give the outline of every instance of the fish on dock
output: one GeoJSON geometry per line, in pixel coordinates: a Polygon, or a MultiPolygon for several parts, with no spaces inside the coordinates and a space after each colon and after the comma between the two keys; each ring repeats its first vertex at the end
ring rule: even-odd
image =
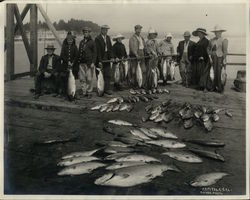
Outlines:
{"type": "Polygon", "coordinates": [[[118,158],[114,159],[118,162],[129,161],[133,161],[133,162],[137,161],[142,162],[161,162],[160,160],[150,156],[141,154],[131,154],[123,156],[122,156],[118,158]]]}
{"type": "Polygon", "coordinates": [[[150,130],[154,133],[161,137],[173,139],[177,139],[178,137],[176,135],[164,128],[163,128],[157,127],[159,128],[152,128],[148,129],[150,130]]]}
{"type": "Polygon", "coordinates": [[[148,163],[137,161],[132,162],[130,161],[126,161],[122,162],[118,162],[114,163],[111,165],[105,168],[108,170],[113,170],[120,169],[126,167],[136,166],[143,165],[147,164],[148,163]]]}
{"type": "Polygon", "coordinates": [[[99,111],[102,112],[104,112],[108,109],[109,105],[108,104],[104,104],[104,105],[100,107],[99,111]]]}
{"type": "Polygon", "coordinates": [[[212,131],[213,127],[213,125],[211,121],[212,120],[208,120],[208,121],[203,122],[203,124],[205,128],[208,132],[212,131]]]}
{"type": "Polygon", "coordinates": [[[131,123],[123,120],[115,119],[113,120],[109,120],[108,123],[109,123],[122,126],[135,126],[131,123]]]}
{"type": "Polygon", "coordinates": [[[197,139],[183,139],[184,142],[187,142],[200,145],[215,147],[221,147],[225,146],[225,143],[221,141],[217,140],[213,140],[197,139]]]}
{"type": "Polygon", "coordinates": [[[193,154],[188,152],[189,151],[167,151],[169,152],[165,152],[161,154],[164,155],[170,156],[169,157],[182,162],[193,163],[201,163],[203,162],[201,158],[193,154]]]}
{"type": "Polygon", "coordinates": [[[152,131],[151,130],[147,128],[141,127],[140,130],[141,131],[146,135],[151,138],[155,139],[158,138],[157,134],[152,131]]]}
{"type": "Polygon", "coordinates": [[[190,151],[200,156],[204,157],[209,158],[220,161],[225,162],[225,161],[224,157],[215,151],[213,152],[214,151],[210,151],[194,148],[189,148],[189,152],[190,151]]]}
{"type": "Polygon", "coordinates": [[[136,69],[136,77],[137,83],[139,87],[140,88],[141,88],[143,80],[141,66],[140,67],[140,62],[138,62],[136,69]]]}
{"type": "Polygon", "coordinates": [[[210,172],[212,173],[208,173],[197,176],[194,180],[190,182],[190,185],[194,187],[205,187],[210,186],[216,183],[220,180],[225,176],[229,175],[228,173],[220,172],[210,172]]]}
{"type": "Polygon", "coordinates": [[[66,167],[59,172],[58,173],[59,176],[68,175],[77,175],[86,174],[90,173],[95,169],[106,166],[106,164],[98,162],[87,162],[85,163],[81,163],[73,165],[66,167]]]}
{"type": "Polygon", "coordinates": [[[162,176],[163,172],[170,170],[175,171],[179,171],[176,167],[168,165],[156,164],[147,164],[143,165],[126,167],[119,169],[114,170],[114,172],[110,172],[95,180],[95,184],[98,185],[108,186],[123,187],[130,187],[150,182],[151,181],[155,178],[159,176],[162,176]]]}
{"type": "Polygon", "coordinates": [[[219,119],[219,115],[214,113],[212,116],[212,120],[215,122],[219,121],[220,117],[219,119]]]}
{"type": "Polygon", "coordinates": [[[135,93],[137,92],[133,89],[130,89],[129,92],[133,95],[137,94],[135,93]]]}
{"type": "Polygon", "coordinates": [[[184,148],[186,145],[184,143],[176,141],[177,140],[168,139],[165,139],[161,140],[151,140],[145,141],[147,145],[148,144],[159,146],[165,148],[184,148]]]}
{"type": "Polygon", "coordinates": [[[193,120],[191,117],[190,119],[184,120],[184,121],[183,125],[185,129],[188,129],[193,127],[194,123],[193,124],[193,120]]]}
{"type": "Polygon", "coordinates": [[[97,148],[97,149],[86,151],[74,152],[63,156],[62,159],[67,159],[75,157],[76,157],[91,156],[95,153],[99,151],[100,149],[101,151],[101,148],[97,148]]]}
{"type": "Polygon", "coordinates": [[[103,106],[107,105],[108,104],[101,104],[97,105],[91,108],[91,110],[98,110],[103,106]]]}
{"type": "Polygon", "coordinates": [[[144,132],[138,129],[134,129],[130,130],[130,133],[137,137],[138,137],[144,140],[150,140],[150,138],[145,134],[144,133],[144,132]]]}
{"type": "Polygon", "coordinates": [[[92,156],[81,156],[79,157],[74,157],[66,159],[64,159],[57,164],[59,166],[68,166],[80,163],[92,161],[96,160],[100,160],[99,158],[92,156]]]}
{"type": "Polygon", "coordinates": [[[133,148],[117,146],[109,146],[105,148],[104,151],[106,153],[114,154],[115,153],[129,153],[137,151],[139,151],[134,149],[133,148]]]}

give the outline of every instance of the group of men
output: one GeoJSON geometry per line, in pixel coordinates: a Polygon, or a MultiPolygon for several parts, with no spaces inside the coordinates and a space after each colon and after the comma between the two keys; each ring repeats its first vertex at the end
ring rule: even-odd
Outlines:
{"type": "MultiPolygon", "coordinates": [[[[110,37],[108,35],[109,26],[103,24],[100,34],[93,40],[90,35],[91,31],[90,27],[85,27],[82,29],[84,38],[80,43],[78,49],[75,43],[75,39],[71,32],[69,32],[63,44],[60,57],[53,53],[55,49],[53,45],[49,45],[46,47],[48,54],[42,57],[41,60],[38,72],[35,78],[35,97],[38,98],[42,92],[42,81],[45,79],[53,79],[56,87],[56,93],[61,94],[65,94],[67,85],[67,76],[69,69],[72,69],[76,78],[79,78],[81,85],[81,91],[84,96],[90,97],[93,90],[93,86],[94,74],[99,72],[94,68],[98,68],[102,69],[105,84],[104,89],[104,94],[108,95],[112,95],[111,84],[113,73],[112,64],[118,64],[128,57],[125,46],[121,41],[125,38],[120,34],[113,38],[116,44],[112,45],[110,37]]],[[[158,43],[156,39],[158,34],[154,29],[150,28],[147,42],[141,35],[141,31],[143,27],[137,24],[134,28],[135,32],[129,40],[129,59],[130,66],[128,74],[128,79],[126,83],[130,87],[137,88],[136,69],[139,63],[142,73],[142,88],[150,89],[150,85],[148,85],[147,81],[151,71],[150,69],[157,69],[158,74],[158,78],[162,78],[163,74],[161,66],[165,60],[172,60],[174,55],[174,47],[171,41],[172,37],[171,33],[168,33],[165,37],[165,39],[158,43]]],[[[190,40],[191,35],[189,31],[184,32],[184,40],[179,42],[177,49],[177,60],[183,85],[189,87],[192,82],[192,65],[199,52],[197,52],[196,43],[190,40]]],[[[115,83],[114,88],[120,90],[122,89],[122,84],[115,83]]],[[[198,29],[192,33],[203,33],[198,29]]],[[[163,83],[166,84],[166,78],[163,83]]]]}

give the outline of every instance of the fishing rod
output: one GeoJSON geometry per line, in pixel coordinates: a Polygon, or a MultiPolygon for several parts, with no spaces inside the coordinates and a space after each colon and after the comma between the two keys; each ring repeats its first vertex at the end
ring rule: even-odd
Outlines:
{"type": "MultiPolygon", "coordinates": [[[[102,63],[103,63],[118,62],[132,60],[138,60],[148,58],[162,58],[169,57],[169,55],[160,55],[156,56],[143,56],[138,58],[136,57],[130,57],[122,59],[114,60],[103,60],[102,63]]],[[[171,55],[172,57],[176,57],[178,55],[171,55]]]]}

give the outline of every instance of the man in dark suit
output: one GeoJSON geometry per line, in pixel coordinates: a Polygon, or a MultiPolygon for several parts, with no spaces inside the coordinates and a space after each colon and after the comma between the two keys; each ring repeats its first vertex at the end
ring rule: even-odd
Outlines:
{"type": "Polygon", "coordinates": [[[112,46],[110,38],[107,34],[109,27],[110,26],[104,25],[102,26],[101,27],[101,32],[95,39],[97,54],[97,61],[96,66],[103,69],[103,73],[105,85],[104,88],[104,93],[108,95],[111,95],[112,93],[110,89],[110,83],[112,75],[111,64],[112,63],[108,62],[103,63],[102,61],[107,60],[112,60],[113,62],[113,57],[112,46]]]}
{"type": "Polygon", "coordinates": [[[56,89],[58,90],[57,92],[59,93],[61,82],[62,81],[60,75],[60,74],[65,70],[61,69],[61,60],[59,56],[55,54],[54,53],[55,48],[54,45],[47,45],[47,47],[45,49],[47,50],[47,54],[43,56],[42,56],[39,67],[38,71],[35,77],[35,98],[38,99],[42,92],[42,82],[46,79],[51,79],[55,85],[56,89]]]}
{"type": "Polygon", "coordinates": [[[186,31],[183,36],[184,36],[184,40],[179,42],[177,49],[177,60],[179,64],[179,69],[182,80],[182,84],[186,87],[190,87],[189,86],[191,83],[192,72],[192,68],[193,56],[195,48],[195,42],[191,41],[190,39],[191,35],[189,31],[186,31]]]}

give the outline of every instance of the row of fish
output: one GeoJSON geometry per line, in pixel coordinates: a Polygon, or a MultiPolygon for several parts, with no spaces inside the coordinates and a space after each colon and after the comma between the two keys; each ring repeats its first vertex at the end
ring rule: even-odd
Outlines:
{"type": "Polygon", "coordinates": [[[143,95],[150,94],[148,95],[155,94],[164,94],[164,93],[168,94],[171,92],[165,88],[153,88],[152,90],[148,90],[142,89],[138,90],[130,89],[129,92],[130,94],[135,95],[143,95]]]}

